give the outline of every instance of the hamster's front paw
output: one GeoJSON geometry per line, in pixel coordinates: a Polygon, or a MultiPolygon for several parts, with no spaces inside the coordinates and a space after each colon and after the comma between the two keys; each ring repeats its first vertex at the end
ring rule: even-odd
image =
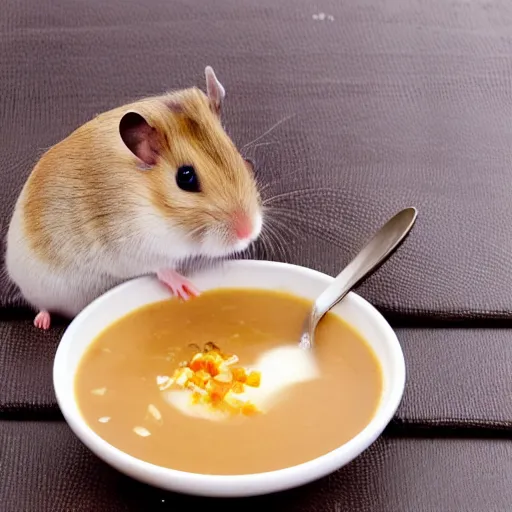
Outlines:
{"type": "Polygon", "coordinates": [[[186,300],[193,296],[198,296],[200,292],[197,289],[192,283],[175,271],[170,269],[157,272],[157,278],[166,286],[167,286],[172,293],[181,299],[186,300]]]}
{"type": "Polygon", "coordinates": [[[51,319],[50,314],[47,310],[41,310],[36,316],[34,320],[34,324],[38,329],[47,330],[50,328],[51,319]]]}

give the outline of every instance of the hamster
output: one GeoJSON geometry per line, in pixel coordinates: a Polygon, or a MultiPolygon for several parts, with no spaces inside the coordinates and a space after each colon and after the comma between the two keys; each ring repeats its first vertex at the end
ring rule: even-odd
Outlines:
{"type": "Polygon", "coordinates": [[[34,167],[17,200],[7,234],[6,269],[10,278],[37,313],[33,325],[44,330],[49,329],[52,313],[72,318],[97,297],[121,282],[143,275],[156,275],[172,294],[184,300],[199,295],[199,290],[176,270],[183,261],[196,257],[223,258],[244,250],[260,236],[263,223],[262,203],[250,161],[243,158],[221,124],[221,111],[226,91],[209,65],[205,70],[206,92],[193,87],[148,98],[102,113],[77,129],[46,152],[34,167]]]}

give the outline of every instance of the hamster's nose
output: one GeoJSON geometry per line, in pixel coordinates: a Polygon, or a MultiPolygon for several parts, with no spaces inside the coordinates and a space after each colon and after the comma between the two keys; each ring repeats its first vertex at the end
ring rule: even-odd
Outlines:
{"type": "Polygon", "coordinates": [[[233,227],[236,235],[239,240],[243,240],[248,238],[252,235],[253,227],[252,222],[249,216],[243,212],[239,211],[234,214],[233,219],[233,227]]]}

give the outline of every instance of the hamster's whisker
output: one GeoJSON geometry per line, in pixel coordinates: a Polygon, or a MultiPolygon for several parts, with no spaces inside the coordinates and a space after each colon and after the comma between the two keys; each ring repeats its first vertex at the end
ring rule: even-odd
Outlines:
{"type": "Polygon", "coordinates": [[[278,233],[276,233],[275,229],[272,225],[267,223],[266,227],[266,231],[268,235],[268,238],[271,244],[274,244],[270,246],[275,250],[277,258],[283,261],[287,261],[288,254],[285,246],[281,238],[278,233]]]}
{"type": "MultiPolygon", "coordinates": [[[[314,232],[322,228],[323,224],[317,221],[312,217],[298,210],[288,210],[285,208],[271,208],[272,216],[269,216],[269,219],[275,219],[274,215],[284,218],[288,222],[292,225],[301,225],[305,227],[309,231],[314,232]]],[[[291,229],[291,226],[286,225],[286,227],[291,229]]],[[[269,206],[264,208],[268,210],[269,206]]],[[[281,220],[282,224],[285,223],[281,220]]]]}
{"type": "Polygon", "coordinates": [[[274,141],[269,141],[258,143],[248,147],[242,154],[248,158],[251,158],[255,163],[253,172],[255,176],[261,174],[262,170],[265,166],[259,164],[266,164],[265,160],[272,153],[260,153],[258,150],[259,148],[269,146],[276,146],[281,144],[281,141],[273,140],[274,141]]]}
{"type": "Polygon", "coordinates": [[[310,197],[312,195],[316,195],[320,194],[325,195],[336,196],[341,195],[342,191],[334,189],[327,188],[309,187],[310,188],[298,189],[289,191],[275,195],[263,200],[263,204],[266,205],[274,201],[282,200],[292,198],[304,196],[310,197]]]}
{"type": "Polygon", "coordinates": [[[262,231],[256,244],[254,244],[254,258],[259,259],[268,259],[268,252],[266,244],[266,235],[264,231],[262,231]]]}
{"type": "MultiPolygon", "coordinates": [[[[304,169],[300,168],[287,173],[279,175],[278,179],[275,179],[261,185],[266,190],[270,187],[281,184],[282,182],[287,181],[292,177],[304,171],[304,169]]],[[[261,176],[257,176],[260,181],[261,183],[261,176]]]]}
{"type": "Polygon", "coordinates": [[[251,258],[252,259],[256,259],[258,256],[257,247],[256,243],[254,243],[249,246],[249,254],[251,258]]]}
{"type": "Polygon", "coordinates": [[[239,258],[246,259],[254,259],[256,258],[255,253],[255,243],[251,243],[247,248],[238,255],[239,258]]]}
{"type": "Polygon", "coordinates": [[[283,238],[275,227],[272,227],[271,230],[275,239],[276,239],[278,248],[280,248],[280,260],[284,262],[286,262],[290,260],[291,256],[287,246],[284,242],[283,238]]]}
{"type": "Polygon", "coordinates": [[[263,207],[267,220],[270,219],[274,220],[278,216],[288,215],[290,218],[300,220],[309,221],[310,219],[306,212],[303,212],[299,210],[296,210],[281,206],[271,206],[267,205],[263,207]]]}
{"type": "MultiPolygon", "coordinates": [[[[270,215],[267,217],[267,221],[271,224],[273,223],[278,227],[284,230],[285,233],[292,235],[292,237],[296,239],[300,239],[300,235],[295,227],[291,222],[285,223],[281,219],[277,218],[280,212],[276,210],[277,215],[276,216],[270,215]]],[[[272,210],[271,213],[275,213],[272,210]]]]}
{"type": "Polygon", "coordinates": [[[312,216],[300,211],[293,212],[285,209],[276,209],[274,212],[283,218],[291,223],[300,224],[312,229],[320,228],[323,224],[317,220],[312,216]]]}
{"type": "Polygon", "coordinates": [[[265,211],[269,212],[273,215],[275,214],[281,216],[287,216],[289,219],[301,221],[311,226],[316,226],[320,223],[314,219],[317,217],[312,213],[310,209],[307,212],[296,209],[287,208],[286,206],[280,206],[276,207],[272,206],[265,206],[265,211]]]}
{"type": "Polygon", "coordinates": [[[272,228],[276,236],[279,238],[280,244],[283,249],[284,256],[288,259],[291,255],[290,249],[293,245],[294,240],[298,240],[300,238],[297,232],[294,233],[293,229],[288,229],[284,224],[275,219],[272,228]]]}
{"type": "Polygon", "coordinates": [[[274,179],[265,183],[263,180],[262,172],[263,173],[262,167],[256,166],[254,173],[254,178],[258,186],[261,195],[263,191],[274,185],[277,185],[290,178],[300,173],[306,170],[302,167],[297,168],[289,172],[279,175],[278,179],[274,179]]]}
{"type": "Polygon", "coordinates": [[[248,148],[246,149],[251,149],[253,150],[259,147],[271,145],[278,145],[282,143],[279,141],[266,141],[268,142],[263,142],[252,145],[248,148]]]}
{"type": "Polygon", "coordinates": [[[274,259],[274,250],[273,248],[272,241],[267,232],[265,232],[262,238],[265,257],[265,259],[270,260],[274,259]]]}
{"type": "Polygon", "coordinates": [[[258,177],[256,180],[256,181],[260,195],[261,196],[265,193],[272,184],[273,183],[260,184],[260,181],[258,177]]]}
{"type": "Polygon", "coordinates": [[[255,139],[246,144],[240,148],[240,152],[241,152],[248,148],[252,145],[258,142],[273,131],[279,126],[286,121],[287,121],[295,116],[297,114],[292,114],[288,116],[287,116],[274,124],[261,135],[255,139]]]}

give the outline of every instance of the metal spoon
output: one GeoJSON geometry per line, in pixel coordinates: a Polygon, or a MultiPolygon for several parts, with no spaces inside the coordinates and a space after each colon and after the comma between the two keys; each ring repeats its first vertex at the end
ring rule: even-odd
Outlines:
{"type": "Polygon", "coordinates": [[[341,301],[356,284],[387,257],[404,239],[414,225],[418,213],[415,207],[410,207],[403,210],[390,219],[373,237],[360,252],[344,269],[335,279],[333,283],[317,298],[304,324],[299,344],[300,347],[309,349],[313,347],[315,330],[322,317],[332,308],[341,301]]]}

